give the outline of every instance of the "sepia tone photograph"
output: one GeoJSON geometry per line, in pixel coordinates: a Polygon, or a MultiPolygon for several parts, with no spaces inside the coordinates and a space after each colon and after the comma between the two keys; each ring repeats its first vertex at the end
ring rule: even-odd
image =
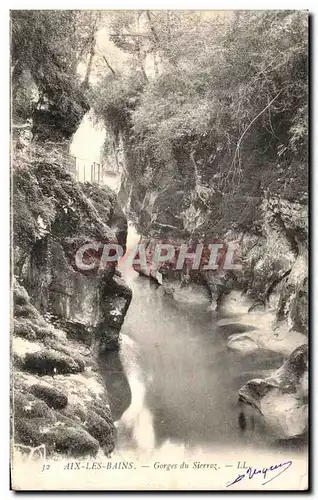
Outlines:
{"type": "Polygon", "coordinates": [[[308,355],[308,134],[309,12],[300,10],[59,10],[10,10],[10,203],[11,207],[10,458],[11,489],[18,491],[308,491],[308,355]]]}

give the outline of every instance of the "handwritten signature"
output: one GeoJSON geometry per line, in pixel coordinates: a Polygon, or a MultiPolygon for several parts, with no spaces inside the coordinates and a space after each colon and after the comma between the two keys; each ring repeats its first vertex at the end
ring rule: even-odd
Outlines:
{"type": "Polygon", "coordinates": [[[249,480],[256,476],[260,477],[260,474],[265,481],[261,484],[263,485],[267,484],[282,474],[292,465],[292,461],[290,460],[285,462],[274,465],[270,465],[269,467],[265,467],[261,469],[251,468],[253,467],[248,467],[244,474],[239,474],[234,481],[229,482],[225,487],[229,487],[247,478],[249,480]],[[268,473],[277,472],[274,476],[268,477],[268,473]]]}

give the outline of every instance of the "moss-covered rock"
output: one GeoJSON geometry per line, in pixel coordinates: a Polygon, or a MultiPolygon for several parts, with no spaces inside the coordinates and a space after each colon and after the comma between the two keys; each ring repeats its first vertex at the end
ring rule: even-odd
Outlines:
{"type": "Polygon", "coordinates": [[[44,401],[50,408],[59,409],[65,408],[68,402],[68,398],[66,394],[59,390],[49,386],[38,384],[34,384],[29,388],[29,392],[36,396],[38,398],[44,401]]]}
{"type": "Polygon", "coordinates": [[[29,297],[25,289],[21,286],[15,281],[14,286],[14,304],[17,306],[25,306],[29,304],[30,302],[29,297]]]}
{"type": "MultiPolygon", "coordinates": [[[[32,305],[17,302],[15,306],[15,316],[32,319],[37,309],[44,313],[49,312],[60,318],[62,323],[77,324],[85,338],[85,328],[90,338],[95,326],[110,321],[108,327],[113,328],[117,336],[130,300],[131,294],[127,286],[122,286],[120,291],[117,283],[112,279],[117,265],[112,262],[106,269],[100,270],[99,266],[103,244],[119,242],[125,249],[127,230],[127,219],[119,206],[115,193],[105,186],[82,184],[75,181],[58,160],[51,161],[46,150],[37,149],[33,159],[26,158],[25,162],[18,158],[13,173],[14,207],[14,252],[16,268],[32,299],[32,305]],[[96,264],[92,270],[82,270],[75,259],[78,251],[84,243],[101,243],[101,252],[95,256],[96,264]],[[114,292],[118,295],[121,313],[120,322],[117,317],[109,314],[116,305],[107,305],[109,301],[113,301],[114,292]]],[[[30,338],[34,338],[32,330],[28,333],[24,327],[20,327],[20,334],[30,338]]],[[[36,331],[37,337],[42,332],[36,331]]]]}
{"type": "Polygon", "coordinates": [[[14,438],[16,443],[34,447],[44,444],[48,455],[57,452],[76,457],[79,456],[96,455],[99,447],[99,442],[80,425],[72,420],[63,416],[49,408],[47,404],[35,397],[30,393],[21,393],[16,391],[14,397],[14,438]]]}
{"type": "Polygon", "coordinates": [[[35,332],[31,320],[30,322],[26,321],[19,321],[15,319],[14,319],[13,323],[13,327],[15,335],[24,338],[31,341],[36,340],[37,337],[35,332]]]}
{"type": "Polygon", "coordinates": [[[105,338],[108,331],[112,346],[117,347],[120,328],[131,299],[131,291],[115,273],[115,264],[98,274],[98,266],[90,273],[77,268],[75,254],[82,244],[96,241],[102,244],[117,241],[125,247],[127,231],[127,221],[118,204],[116,196],[110,189],[93,185],[80,185],[66,170],[65,155],[61,155],[53,149],[37,147],[33,150],[15,156],[13,168],[13,241],[15,266],[13,340],[15,383],[14,396],[16,407],[14,421],[14,443],[30,446],[45,445],[47,456],[56,453],[71,456],[95,455],[100,447],[108,454],[113,450],[115,443],[115,430],[109,404],[106,388],[90,348],[101,332],[105,338]]]}
{"type": "Polygon", "coordinates": [[[14,423],[14,439],[15,443],[33,447],[39,446],[42,444],[46,444],[43,434],[43,430],[51,423],[47,416],[41,418],[27,419],[22,419],[15,416],[14,423]]]}
{"type": "Polygon", "coordinates": [[[68,356],[56,351],[47,349],[44,349],[40,351],[26,354],[24,364],[24,369],[36,373],[46,375],[78,373],[84,370],[84,363],[81,359],[76,361],[69,356],[68,356]]]}
{"type": "Polygon", "coordinates": [[[12,343],[14,380],[14,443],[33,447],[45,444],[47,456],[53,453],[59,453],[71,456],[81,456],[94,455],[100,446],[107,455],[113,450],[115,442],[115,431],[106,390],[98,365],[92,358],[92,352],[75,336],[68,338],[65,332],[48,323],[30,303],[30,298],[22,286],[15,282],[14,287],[14,300],[18,307],[35,310],[36,314],[33,318],[21,315],[13,322],[13,339],[12,343]]]}
{"type": "Polygon", "coordinates": [[[113,451],[114,445],[114,430],[112,425],[99,415],[95,412],[90,410],[88,412],[86,421],[84,425],[88,432],[99,442],[105,453],[109,453],[113,451]]]}
{"type": "Polygon", "coordinates": [[[54,414],[50,409],[46,402],[40,400],[32,394],[26,392],[22,393],[17,391],[14,395],[14,415],[16,419],[25,418],[30,419],[47,417],[46,418],[54,419],[54,414]]]}
{"type": "Polygon", "coordinates": [[[56,425],[46,433],[46,442],[48,443],[48,447],[52,449],[52,451],[58,452],[71,457],[95,456],[99,449],[99,442],[80,426],[68,427],[61,425],[56,425]]]}

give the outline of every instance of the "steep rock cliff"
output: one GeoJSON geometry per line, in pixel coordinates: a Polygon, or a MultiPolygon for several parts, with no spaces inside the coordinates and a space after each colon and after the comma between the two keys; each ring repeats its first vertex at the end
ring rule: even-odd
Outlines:
{"type": "MultiPolygon", "coordinates": [[[[220,174],[206,171],[193,157],[187,161],[179,156],[174,164],[163,166],[162,170],[152,173],[151,164],[145,169],[142,181],[134,176],[134,168],[130,167],[131,155],[127,154],[120,197],[136,224],[146,249],[147,267],[134,266],[136,270],[158,281],[168,294],[179,300],[190,299],[199,292],[205,302],[207,297],[202,291],[206,289],[211,304],[210,308],[234,318],[218,321],[224,325],[231,324],[234,329],[236,321],[247,326],[249,332],[231,334],[228,339],[228,348],[238,350],[244,357],[257,350],[268,349],[292,358],[299,348],[306,352],[308,325],[308,210],[305,189],[306,170],[303,164],[292,165],[284,171],[273,167],[262,181],[265,188],[251,186],[245,196],[242,190],[229,196],[221,187],[220,174]],[[241,263],[241,270],[224,270],[221,264],[217,270],[203,271],[201,264],[198,270],[191,270],[191,266],[186,263],[181,270],[175,270],[175,261],[153,264],[154,246],[157,242],[170,243],[177,249],[183,242],[194,249],[196,243],[222,242],[225,249],[230,242],[238,244],[237,263],[241,263]]],[[[285,398],[285,391],[278,380],[275,390],[268,391],[262,419],[265,424],[275,430],[275,437],[286,438],[298,437],[306,432],[308,387],[301,383],[301,389],[295,386],[285,398]],[[277,401],[286,401],[279,414],[273,410],[277,401]],[[302,395],[299,401],[299,389],[302,395]]],[[[280,371],[285,373],[284,380],[293,380],[293,374],[286,369],[287,361],[280,371]]],[[[307,360],[303,367],[302,378],[308,377],[307,360]]],[[[251,404],[242,398],[243,405],[251,404]]],[[[220,265],[224,257],[220,251],[220,265]]],[[[260,380],[260,385],[268,383],[260,380]]]]}
{"type": "Polygon", "coordinates": [[[105,363],[104,359],[108,351],[118,347],[120,329],[131,299],[131,291],[119,275],[114,262],[105,267],[100,267],[100,255],[89,255],[83,258],[86,263],[96,258],[96,266],[90,271],[81,270],[76,264],[75,255],[82,245],[92,242],[106,243],[117,242],[125,246],[127,231],[127,221],[117,202],[116,195],[108,188],[95,185],[81,185],[66,171],[58,156],[51,159],[46,150],[37,147],[33,154],[16,154],[14,159],[12,183],[13,218],[13,254],[16,283],[14,299],[14,319],[15,386],[14,402],[17,407],[15,414],[15,443],[31,446],[46,445],[48,453],[58,452],[72,455],[96,454],[100,445],[107,454],[113,449],[115,435],[107,393],[99,365],[105,363]]]}
{"type": "MultiPolygon", "coordinates": [[[[218,227],[214,226],[213,217],[196,194],[189,195],[181,185],[173,184],[163,189],[148,193],[144,196],[137,219],[138,230],[144,235],[141,240],[145,245],[149,256],[153,254],[152,248],[157,241],[169,242],[177,247],[184,243],[189,244],[189,248],[197,242],[220,242],[226,244],[234,242],[238,244],[238,263],[242,264],[242,270],[227,271],[220,268],[215,271],[203,271],[200,265],[199,271],[191,271],[190,266],[186,266],[180,271],[176,271],[174,264],[161,263],[153,268],[150,261],[147,269],[141,271],[162,282],[168,291],[190,286],[195,282],[205,284],[210,294],[213,309],[220,307],[224,296],[232,290],[239,290],[251,300],[251,309],[255,306],[275,310],[277,321],[287,321],[289,328],[306,334],[308,327],[307,303],[308,299],[307,241],[308,233],[308,212],[306,203],[300,203],[275,196],[264,196],[258,209],[257,218],[257,228],[250,227],[243,232],[234,226],[224,227],[223,233],[219,230],[222,221],[218,221],[218,227]],[[213,226],[217,230],[213,236],[213,226]]],[[[205,199],[209,196],[213,199],[213,188],[205,199]]]]}
{"type": "Polygon", "coordinates": [[[14,286],[14,329],[12,343],[12,353],[13,383],[14,387],[13,400],[14,445],[16,451],[29,454],[31,449],[38,448],[37,453],[43,455],[43,444],[47,456],[62,454],[66,456],[94,456],[101,448],[107,456],[114,449],[115,433],[107,392],[96,361],[92,352],[82,343],[69,338],[66,332],[55,327],[43,317],[31,303],[26,290],[16,282],[14,286]]]}

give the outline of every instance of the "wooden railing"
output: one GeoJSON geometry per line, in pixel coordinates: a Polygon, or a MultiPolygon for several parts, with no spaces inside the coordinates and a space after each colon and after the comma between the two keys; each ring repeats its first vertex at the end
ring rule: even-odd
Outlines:
{"type": "Polygon", "coordinates": [[[96,162],[91,163],[91,161],[87,159],[77,157],[73,155],[69,155],[69,160],[67,164],[68,171],[75,177],[75,179],[81,182],[86,182],[102,184],[104,183],[104,177],[108,176],[109,177],[118,175],[118,172],[113,171],[106,168],[106,166],[96,162]]]}

